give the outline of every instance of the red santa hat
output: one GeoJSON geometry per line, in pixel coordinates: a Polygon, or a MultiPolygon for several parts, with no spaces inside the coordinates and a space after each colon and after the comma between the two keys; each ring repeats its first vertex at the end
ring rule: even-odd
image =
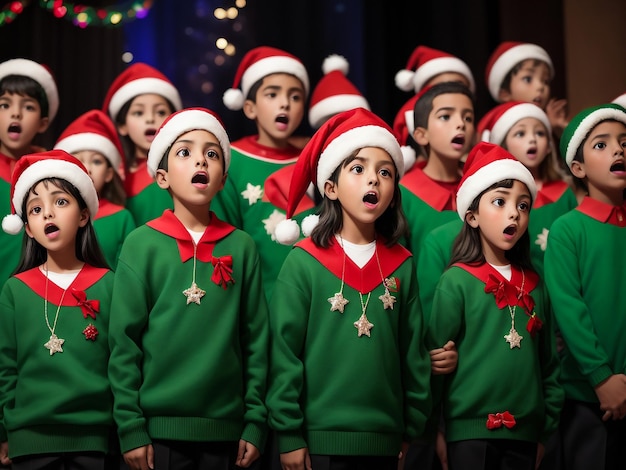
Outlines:
{"type": "Polygon", "coordinates": [[[475,82],[471,71],[467,64],[458,58],[446,52],[424,46],[419,46],[415,48],[408,61],[405,69],[398,71],[395,76],[395,83],[398,88],[404,91],[411,91],[412,88],[417,94],[429,80],[440,74],[453,72],[458,73],[466,77],[469,82],[471,91],[475,92],[475,82]]]}
{"type": "Polygon", "coordinates": [[[36,81],[44,90],[48,104],[48,116],[50,123],[54,118],[58,112],[59,104],[59,97],[56,82],[51,72],[48,67],[31,60],[19,58],[13,59],[0,63],[0,80],[10,75],[19,75],[28,77],[36,81]]]}
{"type": "Polygon", "coordinates": [[[309,88],[309,81],[306,69],[300,60],[292,54],[276,48],[265,46],[260,46],[249,51],[245,54],[237,70],[232,87],[225,92],[223,96],[223,102],[228,109],[233,110],[239,110],[243,108],[243,105],[251,87],[259,80],[271,74],[282,73],[294,75],[301,81],[308,96],[309,88]]]}
{"type": "Polygon", "coordinates": [[[118,114],[124,105],[129,101],[137,96],[145,94],[154,94],[159,95],[165,98],[174,106],[175,110],[180,110],[182,107],[181,99],[178,91],[168,78],[158,70],[148,64],[142,63],[135,63],[122,72],[113,82],[107,92],[104,101],[102,110],[109,115],[111,119],[116,120],[118,114]]]}
{"type": "Polygon", "coordinates": [[[543,123],[547,130],[549,137],[552,131],[549,119],[547,115],[543,110],[533,103],[517,101],[513,101],[500,104],[491,109],[479,122],[477,128],[478,133],[483,141],[494,143],[498,145],[502,145],[510,129],[519,121],[525,118],[534,118],[543,123]]]}
{"type": "Polygon", "coordinates": [[[509,41],[505,41],[500,44],[492,54],[488,61],[485,74],[488,89],[493,99],[499,102],[499,94],[503,80],[510,71],[520,62],[531,59],[543,61],[548,65],[550,72],[550,78],[554,77],[554,71],[553,64],[549,55],[543,48],[537,45],[529,43],[509,41]]]}
{"type": "MultiPolygon", "coordinates": [[[[404,174],[404,163],[399,144],[390,127],[379,117],[370,111],[363,108],[356,108],[336,115],[324,123],[316,132],[303,149],[295,166],[289,191],[286,219],[278,224],[274,234],[277,241],[283,244],[292,244],[299,238],[300,228],[292,218],[298,204],[304,195],[311,182],[316,185],[319,192],[324,196],[324,185],[339,165],[356,150],[366,147],[378,147],[384,149],[394,161],[399,177],[404,174]]],[[[317,221],[316,216],[308,216],[303,222],[303,231],[305,236],[309,236],[317,221]]]]}
{"type": "Polygon", "coordinates": [[[11,214],[4,217],[2,223],[2,228],[6,233],[14,235],[21,231],[26,215],[21,212],[24,199],[32,187],[42,180],[48,178],[59,178],[67,181],[77,188],[86,204],[92,219],[96,215],[98,208],[98,200],[97,193],[92,180],[83,164],[77,159],[63,150],[53,150],[44,152],[25,155],[18,160],[12,173],[11,190],[11,214]]]}
{"type": "Polygon", "coordinates": [[[102,154],[117,172],[121,166],[123,161],[123,151],[115,126],[109,117],[105,113],[98,109],[94,109],[86,112],[70,123],[60,136],[53,148],[66,151],[71,154],[86,150],[98,152],[102,154]]]}
{"type": "Polygon", "coordinates": [[[400,109],[394,118],[393,127],[393,132],[400,144],[405,166],[405,172],[407,172],[412,168],[416,161],[417,156],[414,148],[409,145],[409,140],[412,136],[415,129],[414,118],[414,108],[416,103],[422,94],[422,91],[409,99],[400,109]]]}
{"type": "Polygon", "coordinates": [[[160,162],[174,142],[183,134],[195,130],[205,130],[211,133],[217,138],[223,153],[224,161],[224,172],[227,172],[230,162],[230,142],[222,121],[216,113],[208,109],[197,107],[195,108],[187,108],[171,114],[163,123],[157,132],[148,152],[147,168],[151,176],[155,176],[160,162]]]}
{"type": "Polygon", "coordinates": [[[360,107],[370,110],[368,101],[365,98],[346,76],[349,69],[349,62],[342,56],[334,54],[329,56],[324,60],[322,68],[324,75],[313,90],[311,97],[309,111],[309,123],[315,129],[319,128],[321,124],[334,115],[347,110],[360,107]]]}
{"type": "Polygon", "coordinates": [[[520,181],[528,187],[534,202],[537,192],[535,181],[529,170],[511,154],[500,146],[485,142],[479,142],[469,153],[464,166],[464,172],[457,191],[457,212],[461,219],[465,220],[466,213],[475,198],[492,185],[502,180],[511,179],[520,181]]]}
{"type": "Polygon", "coordinates": [[[612,102],[613,103],[617,104],[625,108],[626,108],[626,93],[623,94],[615,98],[612,102]]]}

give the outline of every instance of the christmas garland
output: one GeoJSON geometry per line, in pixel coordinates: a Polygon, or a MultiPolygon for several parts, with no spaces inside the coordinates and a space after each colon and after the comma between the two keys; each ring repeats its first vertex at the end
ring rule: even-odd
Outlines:
{"type": "MultiPolygon", "coordinates": [[[[59,0],[39,0],[39,6],[49,11],[54,17],[67,20],[76,26],[83,28],[94,26],[117,27],[127,22],[146,17],[154,0],[131,0],[115,6],[99,8],[81,4],[76,4],[59,0]]],[[[10,23],[30,4],[30,0],[14,0],[4,6],[0,12],[0,26],[10,23]]]]}

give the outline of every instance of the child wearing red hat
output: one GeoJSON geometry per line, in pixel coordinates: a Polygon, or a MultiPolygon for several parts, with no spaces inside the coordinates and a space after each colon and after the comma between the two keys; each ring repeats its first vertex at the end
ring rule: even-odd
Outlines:
{"type": "Polygon", "coordinates": [[[124,241],[115,276],[111,324],[109,376],[114,397],[114,414],[124,459],[131,469],[229,469],[249,466],[257,459],[266,439],[267,419],[265,400],[268,338],[267,307],[262,289],[259,257],[254,242],[248,234],[218,219],[211,210],[213,197],[222,190],[231,160],[230,143],[220,119],[212,111],[201,108],[188,108],[170,115],[160,127],[150,148],[147,164],[148,170],[162,191],[172,198],[174,208],[136,229],[124,241]],[[180,354],[173,353],[168,344],[181,348],[180,354]]]}
{"type": "Polygon", "coordinates": [[[548,53],[539,45],[515,41],[503,41],[494,51],[488,59],[485,75],[488,89],[490,94],[495,101],[499,103],[511,101],[522,101],[534,103],[547,113],[555,136],[560,136],[568,122],[567,115],[567,101],[563,99],[556,100],[550,96],[550,83],[554,76],[554,69],[552,61],[548,53]]]}
{"type": "MultiPolygon", "coordinates": [[[[45,132],[58,112],[59,96],[55,79],[47,67],[32,60],[17,58],[0,63],[0,191],[8,195],[11,184],[11,174],[18,159],[27,154],[46,150],[35,144],[37,136],[45,132]]],[[[18,262],[21,248],[19,237],[8,237],[0,231],[0,257],[3,261],[0,265],[0,283],[8,279],[18,262]]],[[[6,205],[4,211],[8,212],[10,208],[6,205]]]]}
{"type": "Polygon", "coordinates": [[[115,269],[123,241],[136,226],[130,211],[124,207],[126,196],[119,172],[123,170],[123,151],[114,124],[104,112],[94,109],[85,113],[72,122],[61,134],[55,145],[55,149],[61,149],[71,154],[83,163],[88,170],[98,194],[99,204],[98,214],[92,220],[102,250],[109,265],[115,269]]]}
{"type": "Polygon", "coordinates": [[[543,444],[557,429],[564,392],[558,382],[559,364],[555,344],[548,296],[530,262],[528,224],[531,207],[538,191],[531,173],[509,153],[497,145],[481,142],[472,149],[465,164],[465,171],[457,193],[457,214],[465,223],[454,245],[449,267],[442,275],[435,293],[427,333],[428,341],[437,346],[452,337],[458,349],[458,365],[453,374],[432,377],[434,403],[442,403],[447,445],[449,468],[534,470],[543,453],[543,444]]]}
{"type": "Polygon", "coordinates": [[[13,276],[7,280],[0,295],[0,371],[0,463],[7,465],[9,456],[15,469],[46,468],[104,468],[112,429],[112,400],[107,373],[109,317],[113,277],[99,248],[91,220],[98,211],[97,193],[85,167],[74,157],[60,150],[23,155],[16,164],[12,178],[11,196],[12,214],[3,218],[2,225],[5,232],[15,236],[25,227],[20,261],[13,276]]]}
{"type": "Polygon", "coordinates": [[[147,158],[149,149],[157,130],[169,115],[182,108],[181,98],[178,91],[168,78],[158,70],[147,64],[137,63],[130,66],[115,79],[109,88],[105,97],[102,109],[115,123],[124,151],[124,161],[125,187],[127,195],[126,206],[132,214],[136,224],[140,225],[161,215],[166,208],[172,208],[170,198],[160,190],[147,170],[147,158]]]}
{"type": "Polygon", "coordinates": [[[280,271],[270,302],[271,358],[268,395],[269,423],[276,433],[282,468],[332,468],[397,469],[399,451],[422,432],[431,408],[428,384],[430,362],[422,341],[422,323],[413,258],[398,242],[406,228],[398,182],[403,170],[403,160],[399,145],[388,126],[377,116],[361,107],[338,114],[322,125],[302,151],[291,181],[287,218],[277,229],[277,237],[294,241],[300,232],[296,229],[288,238],[296,206],[312,182],[324,196],[318,219],[311,221],[309,238],[299,241],[288,255],[280,271]]]}
{"type": "MultiPolygon", "coordinates": [[[[271,295],[273,285],[281,265],[291,248],[277,242],[274,232],[276,225],[285,218],[286,202],[293,163],[297,161],[301,149],[291,144],[291,138],[305,116],[305,101],[309,92],[309,78],[303,63],[295,56],[283,50],[266,46],[260,46],[247,52],[238,67],[232,87],[224,93],[223,102],[230,110],[243,110],[246,117],[255,123],[258,134],[244,137],[232,143],[232,162],[224,190],[218,194],[212,207],[220,218],[249,233],[256,242],[260,254],[264,288],[267,298],[271,295]]],[[[296,212],[296,217],[300,220],[311,212],[315,206],[314,195],[296,212]]]]}

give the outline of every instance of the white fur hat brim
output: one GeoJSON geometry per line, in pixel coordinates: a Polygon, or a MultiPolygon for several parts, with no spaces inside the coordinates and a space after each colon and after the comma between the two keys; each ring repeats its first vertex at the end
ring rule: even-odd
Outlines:
{"type": "Polygon", "coordinates": [[[445,73],[457,73],[465,77],[468,80],[470,91],[475,92],[475,83],[472,72],[466,64],[460,59],[453,57],[440,57],[429,60],[416,70],[413,80],[414,92],[418,94],[428,81],[440,74],[445,73]]]}
{"type": "Polygon", "coordinates": [[[82,151],[87,150],[98,152],[105,156],[113,168],[117,171],[121,164],[122,158],[116,146],[107,138],[99,134],[87,132],[83,133],[70,135],[56,143],[54,148],[66,151],[71,154],[82,151]]]}
{"type": "Polygon", "coordinates": [[[259,80],[268,75],[278,73],[282,73],[294,75],[302,82],[306,95],[308,95],[309,89],[309,83],[308,74],[303,64],[299,61],[293,58],[285,56],[271,56],[259,60],[250,65],[243,74],[241,80],[241,89],[244,100],[246,98],[252,86],[259,80]]]}
{"type": "Polygon", "coordinates": [[[338,95],[334,95],[320,101],[315,105],[310,107],[309,114],[309,123],[314,128],[318,128],[330,117],[341,112],[349,109],[361,107],[368,110],[370,109],[369,104],[363,96],[348,94],[342,94],[338,95]]]}
{"type": "Polygon", "coordinates": [[[552,133],[552,128],[548,117],[544,111],[536,105],[531,103],[522,103],[509,109],[501,115],[488,134],[488,141],[498,145],[502,145],[510,129],[520,120],[526,118],[535,118],[545,125],[549,138],[552,133]]]}
{"type": "Polygon", "coordinates": [[[145,94],[154,94],[162,96],[169,100],[176,110],[182,109],[182,102],[178,90],[170,83],[159,78],[146,77],[133,80],[122,86],[115,92],[111,98],[108,111],[110,116],[115,119],[123,106],[129,101],[137,96],[145,94]]]}

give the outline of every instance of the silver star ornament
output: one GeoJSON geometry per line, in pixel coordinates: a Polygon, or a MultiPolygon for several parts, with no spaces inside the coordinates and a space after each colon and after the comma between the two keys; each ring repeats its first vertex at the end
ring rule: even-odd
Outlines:
{"type": "Polygon", "coordinates": [[[201,304],[201,299],[205,294],[206,292],[197,286],[197,285],[194,281],[191,286],[187,289],[182,292],[187,297],[187,305],[193,302],[199,305],[201,304]]]}
{"type": "Polygon", "coordinates": [[[504,336],[506,342],[510,344],[510,349],[513,349],[514,347],[521,348],[521,341],[523,337],[519,335],[517,331],[513,328],[511,328],[509,334],[504,336]]]}
{"type": "Polygon", "coordinates": [[[382,302],[384,307],[384,309],[392,309],[393,311],[394,305],[395,301],[396,303],[396,298],[390,294],[388,290],[385,290],[385,292],[383,295],[379,296],[379,298],[382,302]]]}
{"type": "Polygon", "coordinates": [[[354,322],[354,326],[358,329],[358,337],[361,337],[362,335],[366,335],[370,338],[370,331],[374,326],[374,324],[370,323],[364,312],[358,321],[354,322]]]}
{"type": "Polygon", "coordinates": [[[330,304],[331,304],[330,311],[339,311],[340,313],[344,313],[344,307],[349,301],[343,297],[342,292],[334,293],[334,296],[327,299],[330,304]]]}
{"type": "Polygon", "coordinates": [[[57,337],[54,333],[50,337],[49,341],[44,344],[44,345],[49,351],[51,356],[57,352],[61,353],[63,352],[62,345],[64,344],[65,340],[57,337]]]}

